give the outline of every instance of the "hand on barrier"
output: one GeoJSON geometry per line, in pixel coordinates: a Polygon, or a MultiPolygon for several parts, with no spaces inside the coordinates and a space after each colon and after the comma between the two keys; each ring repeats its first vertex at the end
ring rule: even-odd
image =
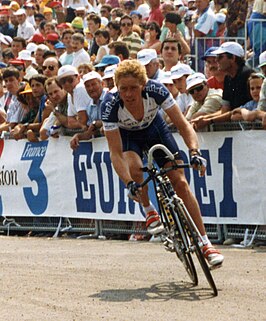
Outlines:
{"type": "Polygon", "coordinates": [[[134,200],[139,202],[139,197],[141,194],[141,188],[139,184],[133,181],[130,181],[127,185],[128,193],[128,197],[134,200]]]}
{"type": "Polygon", "coordinates": [[[200,176],[204,176],[205,174],[207,164],[207,160],[201,156],[197,155],[192,155],[191,158],[190,163],[192,167],[200,172],[200,176]]]}

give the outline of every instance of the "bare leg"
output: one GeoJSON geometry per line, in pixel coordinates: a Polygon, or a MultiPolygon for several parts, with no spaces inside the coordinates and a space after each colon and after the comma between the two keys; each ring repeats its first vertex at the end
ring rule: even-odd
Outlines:
{"type": "MultiPolygon", "coordinates": [[[[143,182],[143,171],[140,169],[144,166],[143,165],[142,161],[138,154],[132,151],[126,151],[128,152],[124,152],[124,157],[127,162],[129,166],[131,176],[133,180],[139,184],[143,182]]],[[[147,185],[143,187],[142,192],[140,199],[141,199],[141,204],[145,207],[149,206],[150,203],[148,195],[148,187],[147,185]]]]}
{"type": "MultiPolygon", "coordinates": [[[[202,235],[206,235],[206,233],[205,229],[201,215],[199,206],[197,201],[195,197],[190,188],[185,176],[183,168],[178,170],[172,171],[168,173],[168,175],[177,194],[184,202],[184,203],[201,234],[202,235]]],[[[167,163],[165,167],[170,166],[172,165],[167,163]]]]}

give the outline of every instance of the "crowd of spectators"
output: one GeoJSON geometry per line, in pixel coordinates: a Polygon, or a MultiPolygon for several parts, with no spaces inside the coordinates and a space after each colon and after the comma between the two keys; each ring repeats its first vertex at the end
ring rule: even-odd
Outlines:
{"type": "Polygon", "coordinates": [[[168,88],[176,100],[178,105],[195,130],[203,130],[212,123],[236,120],[253,121],[259,119],[266,128],[265,76],[266,72],[266,3],[262,0],[247,1],[221,0],[167,0],[160,2],[160,0],[98,0],[73,0],[53,1],[49,0],[15,1],[3,0],[0,7],[0,69],[0,132],[2,136],[17,139],[27,138],[31,143],[71,132],[75,134],[71,142],[71,148],[77,148],[80,139],[88,139],[102,135],[100,105],[105,96],[115,85],[113,79],[116,67],[123,59],[137,59],[145,67],[149,78],[157,80],[168,88]],[[216,40],[216,46],[211,46],[210,39],[216,40]],[[257,64],[250,67],[251,58],[257,64]]]}

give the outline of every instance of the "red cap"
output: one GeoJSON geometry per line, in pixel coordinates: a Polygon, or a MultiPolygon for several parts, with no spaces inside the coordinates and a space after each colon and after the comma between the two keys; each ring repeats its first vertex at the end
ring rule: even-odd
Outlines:
{"type": "Polygon", "coordinates": [[[7,10],[0,10],[0,15],[4,16],[8,16],[9,15],[9,11],[7,10]]]}
{"type": "Polygon", "coordinates": [[[8,61],[9,64],[14,65],[24,65],[24,61],[20,59],[12,59],[8,61]]]}
{"type": "Polygon", "coordinates": [[[44,43],[45,39],[41,34],[37,33],[35,34],[34,34],[30,40],[35,43],[40,44],[44,43]]]}
{"type": "Polygon", "coordinates": [[[62,23],[57,25],[57,29],[67,29],[72,27],[67,23],[62,23]]]}
{"type": "Polygon", "coordinates": [[[51,33],[47,35],[45,40],[48,41],[58,41],[59,39],[59,37],[57,33],[51,33]]]}
{"type": "Polygon", "coordinates": [[[51,8],[58,7],[62,7],[62,3],[59,1],[52,1],[48,3],[47,6],[51,8]]]}

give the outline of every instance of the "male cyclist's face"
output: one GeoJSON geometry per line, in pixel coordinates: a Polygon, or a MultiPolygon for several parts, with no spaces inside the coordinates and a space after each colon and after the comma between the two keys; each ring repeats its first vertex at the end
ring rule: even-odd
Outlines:
{"type": "Polygon", "coordinates": [[[144,86],[139,82],[139,80],[134,77],[130,75],[120,78],[119,81],[117,85],[120,96],[124,103],[127,108],[137,110],[135,109],[139,109],[143,107],[142,98],[142,91],[144,86]]]}

